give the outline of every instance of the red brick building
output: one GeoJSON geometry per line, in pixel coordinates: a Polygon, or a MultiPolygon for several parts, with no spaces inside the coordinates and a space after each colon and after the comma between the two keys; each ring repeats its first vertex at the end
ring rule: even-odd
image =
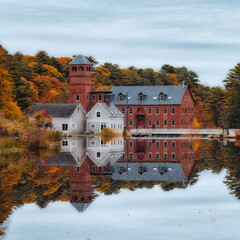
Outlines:
{"type": "Polygon", "coordinates": [[[125,114],[125,127],[128,129],[187,129],[191,127],[195,112],[194,107],[195,105],[193,97],[188,86],[181,85],[167,86],[135,86],[113,87],[112,91],[91,91],[91,64],[83,55],[78,55],[70,64],[69,68],[70,84],[70,103],[81,103],[87,113],[97,102],[104,102],[111,101],[121,111],[125,114]]]}

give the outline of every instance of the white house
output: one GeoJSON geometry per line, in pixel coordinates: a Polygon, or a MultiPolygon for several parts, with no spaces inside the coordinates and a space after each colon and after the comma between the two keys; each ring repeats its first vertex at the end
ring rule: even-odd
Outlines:
{"type": "Polygon", "coordinates": [[[29,119],[30,121],[34,119],[33,116],[36,113],[42,110],[45,110],[52,119],[52,121],[53,129],[64,133],[72,133],[76,132],[77,133],[84,132],[86,123],[85,118],[86,113],[81,105],[82,104],[55,104],[37,103],[35,105],[30,112],[30,116],[29,119]]]}
{"type": "Polygon", "coordinates": [[[87,132],[98,133],[105,127],[113,129],[116,132],[122,132],[124,128],[124,114],[121,113],[114,104],[106,103],[97,103],[88,113],[86,116],[86,130],[87,132]]]}

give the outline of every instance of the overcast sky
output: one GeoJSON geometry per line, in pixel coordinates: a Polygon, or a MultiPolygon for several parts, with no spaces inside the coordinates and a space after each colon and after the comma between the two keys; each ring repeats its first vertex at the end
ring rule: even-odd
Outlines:
{"type": "Polygon", "coordinates": [[[240,0],[234,0],[116,0],[112,1],[108,0],[41,0],[37,1],[29,0],[0,0],[0,42],[11,54],[17,51],[33,55],[40,50],[45,50],[52,56],[70,56],[76,54],[93,55],[101,64],[107,61],[117,63],[122,67],[127,67],[131,65],[144,68],[150,67],[157,70],[165,63],[175,66],[185,66],[198,74],[202,83],[212,86],[217,85],[222,85],[222,80],[226,77],[228,70],[236,65],[240,60],[240,0]]]}

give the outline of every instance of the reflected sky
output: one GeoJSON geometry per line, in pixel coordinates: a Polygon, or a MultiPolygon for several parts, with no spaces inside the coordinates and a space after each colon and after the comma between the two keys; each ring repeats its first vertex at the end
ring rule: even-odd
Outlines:
{"type": "Polygon", "coordinates": [[[30,1],[26,0],[0,0],[0,27],[1,31],[0,42],[11,52],[20,51],[26,54],[34,54],[39,50],[46,50],[50,55],[59,56],[71,56],[75,54],[93,55],[100,63],[109,62],[117,63],[124,67],[133,65],[144,68],[151,67],[158,71],[162,64],[171,64],[175,66],[186,66],[199,74],[201,82],[210,85],[221,85],[229,69],[236,65],[239,60],[240,36],[240,17],[239,13],[240,4],[238,0],[168,0],[153,0],[149,1],[137,0],[124,1],[120,0],[113,1],[107,0],[100,1],[94,0],[85,1],[81,0],[76,1],[72,0],[65,1],[55,0],[30,1]]]}
{"type": "Polygon", "coordinates": [[[194,185],[184,190],[176,189],[170,192],[164,192],[158,186],[151,190],[145,189],[137,190],[133,192],[129,190],[123,190],[117,195],[106,196],[102,194],[89,206],[88,210],[82,213],[77,212],[68,202],[57,202],[50,204],[44,209],[40,209],[34,204],[27,204],[19,209],[15,210],[9,221],[9,226],[6,232],[6,239],[11,240],[20,239],[87,239],[177,239],[218,239],[240,239],[239,222],[240,207],[238,201],[233,195],[229,195],[227,188],[222,182],[226,173],[224,171],[219,175],[213,174],[206,170],[200,174],[199,181],[194,185]]]}

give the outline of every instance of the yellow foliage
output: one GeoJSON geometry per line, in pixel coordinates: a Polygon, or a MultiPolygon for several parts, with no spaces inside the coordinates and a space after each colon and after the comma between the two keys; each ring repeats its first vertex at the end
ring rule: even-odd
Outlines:
{"type": "Polygon", "coordinates": [[[48,189],[48,190],[43,193],[44,196],[53,194],[54,193],[64,184],[62,183],[57,183],[55,184],[48,189]]]}
{"type": "Polygon", "coordinates": [[[46,64],[43,64],[43,66],[47,71],[47,76],[54,77],[56,78],[63,77],[61,73],[58,72],[60,71],[56,70],[58,69],[54,67],[46,64]]]}
{"type": "Polygon", "coordinates": [[[197,118],[194,118],[193,121],[193,129],[197,129],[201,128],[201,124],[198,122],[197,118]]]}

